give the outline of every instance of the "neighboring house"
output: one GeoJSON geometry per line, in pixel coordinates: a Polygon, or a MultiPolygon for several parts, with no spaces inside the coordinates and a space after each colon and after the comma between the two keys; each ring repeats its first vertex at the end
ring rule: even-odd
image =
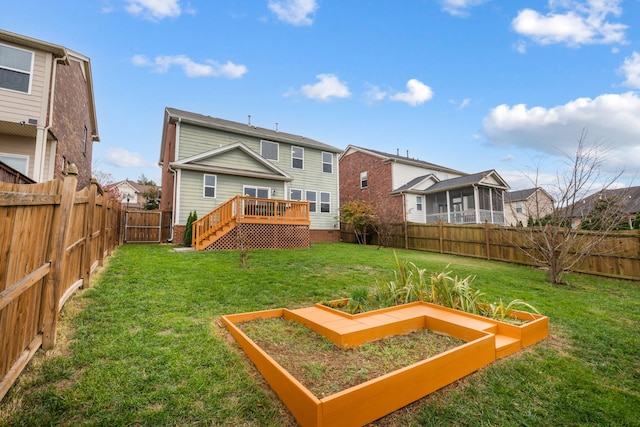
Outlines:
{"type": "Polygon", "coordinates": [[[37,182],[63,177],[67,166],[74,162],[78,169],[78,189],[90,185],[93,141],[99,141],[90,62],[89,58],[61,46],[0,30],[0,161],[37,182]]]}
{"type": "Polygon", "coordinates": [[[337,156],[342,150],[305,137],[257,127],[249,123],[245,124],[170,108],[165,108],[159,165],[162,167],[162,193],[160,209],[172,211],[173,241],[180,242],[190,211],[196,211],[199,218],[224,204],[236,196],[242,196],[301,202],[309,202],[309,218],[308,233],[311,241],[339,241],[338,203],[339,199],[337,156]]]}
{"type": "Polygon", "coordinates": [[[143,185],[129,179],[106,185],[107,190],[115,194],[119,199],[123,208],[130,209],[143,209],[147,200],[144,195],[155,188],[159,190],[159,188],[148,185],[143,185]]]}
{"type": "Polygon", "coordinates": [[[340,157],[340,184],[341,204],[354,200],[363,200],[373,202],[379,216],[388,223],[408,222],[429,223],[441,221],[451,223],[482,223],[486,221],[496,224],[504,224],[503,192],[510,188],[495,170],[470,174],[397,154],[396,155],[349,145],[340,157]]]}
{"type": "Polygon", "coordinates": [[[504,201],[505,205],[505,221],[507,225],[516,226],[527,226],[530,219],[535,220],[545,217],[553,212],[554,204],[554,198],[546,191],[540,187],[521,190],[506,192],[504,201]]]}
{"type": "Polygon", "coordinates": [[[631,228],[636,216],[640,211],[640,186],[626,188],[602,190],[578,201],[575,205],[572,221],[572,227],[577,228],[584,218],[588,216],[590,212],[594,209],[600,200],[606,200],[616,204],[626,215],[631,228]]]}

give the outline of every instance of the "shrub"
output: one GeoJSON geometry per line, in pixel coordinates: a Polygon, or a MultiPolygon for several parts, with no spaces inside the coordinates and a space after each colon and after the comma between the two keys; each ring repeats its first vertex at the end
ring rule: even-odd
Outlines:
{"type": "Polygon", "coordinates": [[[185,228],[184,234],[183,237],[183,242],[185,246],[191,246],[192,242],[192,223],[197,220],[197,216],[196,211],[194,211],[189,214],[185,228]]]}

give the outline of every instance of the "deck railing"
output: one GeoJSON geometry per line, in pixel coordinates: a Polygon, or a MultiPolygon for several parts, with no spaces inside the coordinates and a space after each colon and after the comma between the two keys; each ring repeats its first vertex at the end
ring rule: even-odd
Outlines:
{"type": "Polygon", "coordinates": [[[236,196],[192,223],[192,243],[197,249],[198,244],[226,226],[236,223],[249,223],[310,225],[309,201],[298,201],[255,198],[243,196],[236,196]]]}

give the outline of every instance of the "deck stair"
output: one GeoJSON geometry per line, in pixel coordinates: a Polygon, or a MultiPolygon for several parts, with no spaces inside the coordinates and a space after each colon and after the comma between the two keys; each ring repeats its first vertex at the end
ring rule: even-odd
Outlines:
{"type": "Polygon", "coordinates": [[[426,328],[436,331],[444,329],[443,324],[454,324],[472,330],[495,335],[495,349],[496,359],[512,354],[523,348],[519,335],[517,326],[507,325],[494,320],[427,303],[414,303],[401,308],[383,309],[370,312],[351,315],[320,304],[291,311],[291,317],[330,339],[337,345],[343,347],[354,347],[369,341],[386,337],[397,334],[398,328],[407,333],[413,331],[426,328]]]}
{"type": "MultiPolygon", "coordinates": [[[[256,198],[240,196],[235,196],[192,223],[192,246],[197,250],[205,250],[221,239],[240,227],[240,224],[252,224],[256,226],[262,225],[266,227],[285,226],[310,226],[309,202],[256,198]]],[[[272,233],[262,233],[270,237],[272,233]]]]}

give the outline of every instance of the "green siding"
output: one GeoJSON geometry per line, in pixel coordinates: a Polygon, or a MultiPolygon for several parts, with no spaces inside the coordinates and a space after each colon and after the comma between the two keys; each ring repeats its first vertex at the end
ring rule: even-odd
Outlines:
{"type": "MultiPolygon", "coordinates": [[[[279,142],[279,161],[270,162],[293,178],[291,182],[283,182],[217,174],[216,199],[203,199],[203,173],[183,170],[179,222],[184,224],[190,211],[196,209],[200,217],[235,195],[241,194],[243,185],[247,185],[277,189],[273,198],[282,199],[289,199],[289,188],[302,189],[304,195],[306,191],[317,191],[318,212],[320,208],[320,192],[329,192],[331,196],[331,211],[327,213],[311,213],[311,229],[336,229],[338,225],[338,165],[337,154],[333,153],[333,173],[324,173],[322,166],[322,151],[304,146],[304,162],[303,169],[295,169],[291,167],[291,145],[279,142]]],[[[260,154],[260,139],[181,123],[180,129],[178,160],[197,155],[230,144],[240,142],[260,154]]],[[[256,168],[259,163],[244,154],[238,149],[209,159],[203,159],[199,164],[210,164],[254,171],[264,171],[256,168]]],[[[258,168],[265,168],[262,164],[258,168]]]]}
{"type": "Polygon", "coordinates": [[[275,173],[272,169],[261,163],[257,160],[247,155],[239,149],[235,149],[212,157],[200,160],[196,163],[203,165],[220,166],[235,169],[239,169],[256,172],[275,173]]]}

